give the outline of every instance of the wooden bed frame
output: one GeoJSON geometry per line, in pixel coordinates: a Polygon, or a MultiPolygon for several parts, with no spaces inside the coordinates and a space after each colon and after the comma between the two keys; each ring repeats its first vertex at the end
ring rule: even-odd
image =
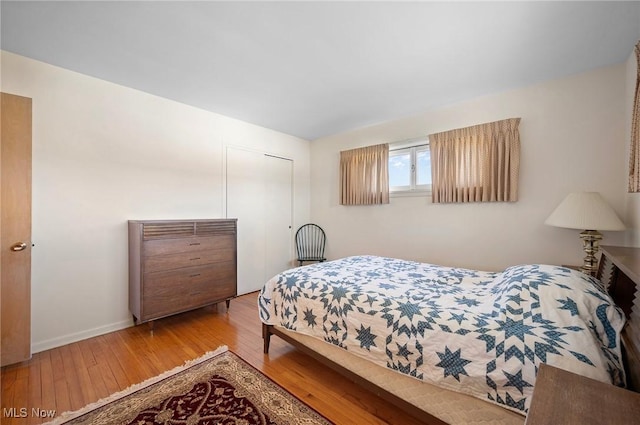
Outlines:
{"type": "Polygon", "coordinates": [[[623,356],[628,388],[640,393],[640,263],[640,248],[609,246],[601,246],[602,254],[596,278],[604,283],[607,290],[617,305],[624,311],[627,321],[621,335],[622,340],[623,356]]]}
{"type": "MultiPolygon", "coordinates": [[[[622,333],[623,358],[627,380],[627,387],[635,391],[640,391],[640,297],[638,293],[640,286],[640,248],[603,246],[601,259],[596,277],[603,282],[617,305],[624,311],[627,321],[622,333]]],[[[426,423],[433,424],[447,424],[441,420],[422,410],[393,394],[361,377],[348,369],[316,352],[295,340],[272,325],[263,324],[262,332],[264,343],[264,353],[268,354],[271,335],[276,335],[294,346],[301,351],[341,374],[357,384],[395,405],[400,409],[426,423]]]]}

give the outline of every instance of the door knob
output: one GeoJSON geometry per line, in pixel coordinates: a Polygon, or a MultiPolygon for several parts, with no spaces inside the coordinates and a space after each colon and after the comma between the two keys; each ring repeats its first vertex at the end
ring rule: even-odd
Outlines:
{"type": "Polygon", "coordinates": [[[15,244],[11,247],[12,252],[13,251],[21,251],[27,248],[27,244],[23,242],[20,242],[15,244]]]}

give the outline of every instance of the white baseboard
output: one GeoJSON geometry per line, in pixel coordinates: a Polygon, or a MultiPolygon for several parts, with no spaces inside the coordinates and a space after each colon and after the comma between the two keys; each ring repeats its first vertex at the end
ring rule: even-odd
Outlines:
{"type": "Polygon", "coordinates": [[[119,322],[87,330],[50,339],[44,341],[32,342],[32,352],[33,354],[82,340],[101,335],[133,326],[133,320],[125,320],[119,322]]]}

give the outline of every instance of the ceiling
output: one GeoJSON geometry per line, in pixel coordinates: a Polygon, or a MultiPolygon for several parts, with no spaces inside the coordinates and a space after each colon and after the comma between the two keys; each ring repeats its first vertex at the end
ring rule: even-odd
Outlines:
{"type": "Polygon", "coordinates": [[[134,2],[20,2],[1,1],[1,49],[309,140],[420,113],[465,99],[556,78],[627,60],[640,36],[640,2],[243,2],[138,1],[134,2]]]}

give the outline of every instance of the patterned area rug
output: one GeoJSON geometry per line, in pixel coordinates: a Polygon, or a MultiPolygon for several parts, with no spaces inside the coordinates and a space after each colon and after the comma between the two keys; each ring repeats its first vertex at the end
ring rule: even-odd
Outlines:
{"type": "Polygon", "coordinates": [[[186,364],[77,411],[65,413],[47,425],[67,424],[71,425],[118,424],[145,425],[162,424],[209,425],[236,424],[241,425],[332,424],[323,417],[224,347],[220,348],[186,364]]]}

